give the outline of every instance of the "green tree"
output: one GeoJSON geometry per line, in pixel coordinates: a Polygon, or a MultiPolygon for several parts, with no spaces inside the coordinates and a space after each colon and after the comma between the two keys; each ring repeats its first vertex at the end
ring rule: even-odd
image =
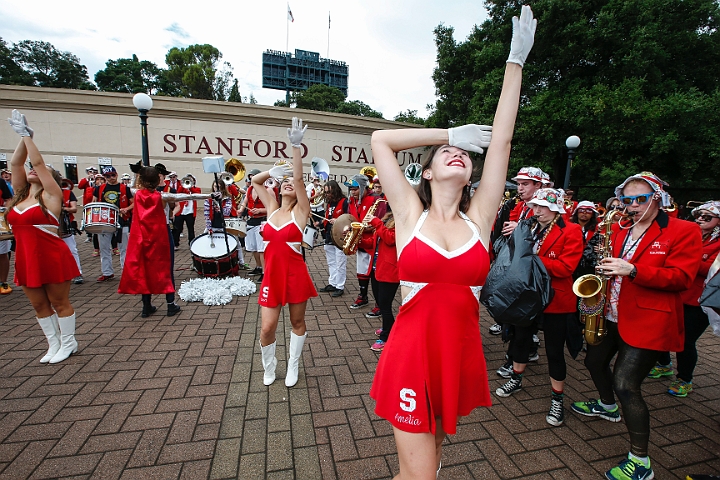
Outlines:
{"type": "Polygon", "coordinates": [[[382,113],[374,110],[366,104],[358,100],[351,101],[345,101],[338,105],[338,106],[335,110],[336,113],[341,113],[359,116],[377,118],[383,118],[382,113]]]}
{"type": "Polygon", "coordinates": [[[24,71],[15,61],[13,57],[12,52],[5,41],[0,36],[0,84],[19,85],[31,86],[34,85],[34,79],[29,73],[24,71]]]}
{"type": "Polygon", "coordinates": [[[417,116],[418,110],[412,110],[408,109],[407,111],[398,113],[393,120],[397,122],[411,123],[421,125],[425,125],[426,120],[422,118],[417,116]]]}
{"type": "Polygon", "coordinates": [[[185,48],[174,47],[168,51],[166,58],[167,70],[165,74],[172,95],[209,100],[226,100],[230,92],[230,80],[232,79],[231,66],[228,62],[221,62],[222,55],[220,51],[211,45],[192,45],[185,48]]]}
{"type": "Polygon", "coordinates": [[[34,86],[48,87],[95,90],[95,85],[90,82],[86,67],[80,63],[79,58],[69,52],[61,52],[48,42],[24,40],[13,45],[11,52],[14,62],[32,76],[34,86]]]}
{"type": "MultiPolygon", "coordinates": [[[[649,169],[676,187],[704,186],[720,188],[720,181],[714,173],[720,164],[720,120],[716,113],[720,98],[720,8],[715,0],[538,0],[532,5],[539,22],[535,43],[525,68],[523,89],[512,154],[511,171],[527,163],[549,170],[557,184],[562,184],[566,163],[565,137],[576,134],[583,140],[572,171],[572,183],[578,185],[615,185],[629,174],[649,169]]],[[[441,25],[436,28],[437,67],[433,75],[438,98],[426,125],[442,127],[465,123],[490,123],[496,106],[511,35],[511,16],[519,14],[521,1],[485,0],[490,17],[462,42],[454,42],[452,28],[441,25]]]]}
{"type": "Polygon", "coordinates": [[[314,84],[304,91],[293,92],[291,95],[291,103],[295,104],[297,108],[330,112],[335,112],[338,107],[345,101],[345,96],[340,89],[322,84],[314,84]]]}
{"type": "Polygon", "coordinates": [[[239,80],[235,79],[232,87],[228,96],[228,102],[233,102],[242,103],[242,97],[241,97],[238,85],[238,81],[239,80]]]}
{"type": "Polygon", "coordinates": [[[141,92],[154,95],[158,92],[162,77],[162,71],[155,63],[148,61],[140,61],[134,53],[131,59],[125,58],[114,60],[107,60],[105,69],[98,71],[95,75],[95,81],[100,91],[105,91],[131,93],[139,93],[141,92]]]}

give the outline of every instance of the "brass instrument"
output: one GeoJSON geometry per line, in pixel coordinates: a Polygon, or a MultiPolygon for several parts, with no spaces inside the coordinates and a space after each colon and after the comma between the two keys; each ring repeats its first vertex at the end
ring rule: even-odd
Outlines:
{"type": "Polygon", "coordinates": [[[182,187],[188,190],[192,187],[196,186],[194,181],[193,181],[192,177],[188,176],[186,176],[181,179],[181,183],[182,187]]]}
{"type": "MultiPolygon", "coordinates": [[[[245,177],[246,169],[242,162],[235,158],[231,158],[225,162],[224,167],[226,172],[230,174],[232,179],[231,183],[239,182],[245,177]]],[[[224,180],[223,180],[226,184],[228,183],[224,180]]]]}
{"type": "Polygon", "coordinates": [[[353,255],[357,252],[363,232],[370,226],[364,220],[370,216],[373,216],[378,207],[379,203],[386,200],[379,198],[371,205],[362,222],[352,222],[347,230],[345,231],[342,248],[343,252],[347,255],[353,255]]]}
{"type": "Polygon", "coordinates": [[[607,209],[601,205],[597,203],[595,207],[598,213],[598,219],[603,219],[604,217],[607,213],[607,209]]]}
{"type": "Polygon", "coordinates": [[[564,207],[569,214],[572,210],[574,205],[573,201],[569,198],[566,198],[564,201],[564,207]]]}
{"type": "Polygon", "coordinates": [[[234,178],[232,174],[228,172],[224,172],[219,175],[219,179],[227,186],[229,186],[235,183],[234,178]]]}
{"type": "Polygon", "coordinates": [[[317,185],[319,186],[313,186],[313,194],[310,200],[311,207],[316,208],[322,205],[325,199],[324,190],[323,186],[317,185]]]}
{"type": "Polygon", "coordinates": [[[686,209],[691,209],[696,208],[709,202],[707,201],[693,201],[691,200],[690,202],[689,200],[685,206],[686,209]]]}
{"type": "MultiPolygon", "coordinates": [[[[603,274],[588,274],[580,277],[573,283],[573,292],[580,298],[579,307],[581,314],[581,319],[585,324],[584,332],[585,339],[589,345],[599,345],[607,334],[605,326],[606,319],[604,310],[609,292],[609,277],[603,274]]],[[[602,249],[598,255],[598,262],[604,258],[612,257],[611,242],[612,226],[618,216],[625,217],[623,213],[617,210],[613,210],[608,213],[599,227],[599,232],[603,237],[602,249]]]]}
{"type": "Polygon", "coordinates": [[[373,180],[376,175],[377,177],[377,171],[375,167],[370,166],[366,166],[361,169],[359,173],[368,177],[369,181],[369,184],[372,185],[373,180]]]}

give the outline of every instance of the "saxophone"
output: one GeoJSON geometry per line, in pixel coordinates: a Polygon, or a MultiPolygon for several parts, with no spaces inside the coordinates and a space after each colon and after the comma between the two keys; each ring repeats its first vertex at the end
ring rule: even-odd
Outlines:
{"type": "MultiPolygon", "coordinates": [[[[362,221],[364,222],[352,222],[347,230],[344,236],[342,250],[347,255],[353,255],[357,252],[363,232],[369,227],[369,222],[362,221]]],[[[380,202],[387,201],[379,197],[371,206],[365,216],[365,218],[373,215],[377,209],[380,202]]]]}
{"type": "MultiPolygon", "coordinates": [[[[580,277],[573,283],[573,292],[580,298],[578,306],[581,316],[581,321],[585,324],[584,333],[586,342],[590,345],[599,345],[607,334],[605,326],[606,319],[604,312],[609,290],[609,277],[605,275],[588,274],[580,277]]],[[[621,211],[611,210],[605,217],[599,227],[603,239],[602,248],[598,255],[597,263],[604,258],[612,257],[611,243],[612,225],[618,217],[624,217],[621,211]]]]}

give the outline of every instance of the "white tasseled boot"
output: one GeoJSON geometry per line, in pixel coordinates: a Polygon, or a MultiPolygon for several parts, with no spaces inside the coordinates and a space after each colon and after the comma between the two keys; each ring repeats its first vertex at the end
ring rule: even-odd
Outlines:
{"type": "Polygon", "coordinates": [[[48,341],[49,347],[46,355],[40,359],[40,363],[48,363],[51,359],[58,351],[60,348],[60,333],[57,314],[55,312],[53,315],[43,318],[37,318],[38,322],[42,329],[48,341]]]}
{"type": "Polygon", "coordinates": [[[267,386],[271,385],[275,381],[276,375],[275,373],[277,362],[275,355],[276,341],[271,344],[263,347],[260,342],[262,358],[262,362],[264,369],[264,378],[263,383],[267,386]]]}
{"type": "Polygon", "coordinates": [[[78,348],[78,344],[74,336],[76,320],[75,313],[67,317],[58,317],[58,323],[60,328],[61,340],[61,346],[57,353],[50,359],[49,363],[54,364],[62,361],[68,358],[72,354],[77,352],[78,348]]]}
{"type": "Polygon", "coordinates": [[[292,332],[290,334],[290,343],[285,383],[287,387],[292,387],[297,383],[298,379],[299,361],[307,335],[307,333],[300,337],[292,332]]]}

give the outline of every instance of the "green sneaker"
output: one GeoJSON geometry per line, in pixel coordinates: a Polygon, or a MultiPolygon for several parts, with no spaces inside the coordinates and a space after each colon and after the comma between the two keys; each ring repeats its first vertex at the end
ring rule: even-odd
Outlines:
{"type": "Polygon", "coordinates": [[[621,421],[621,417],[617,406],[612,410],[607,410],[600,404],[598,400],[591,400],[586,402],[574,402],[571,406],[572,410],[582,415],[589,416],[596,416],[607,420],[611,422],[616,423],[621,421]]]}
{"type": "Polygon", "coordinates": [[[672,395],[678,397],[687,397],[688,393],[692,392],[693,388],[692,381],[686,382],[679,379],[672,382],[667,392],[672,395]]]}
{"type": "Polygon", "coordinates": [[[628,458],[615,467],[605,473],[606,478],[610,480],[650,480],[654,478],[654,474],[648,460],[648,467],[635,460],[628,458]]]}
{"type": "Polygon", "coordinates": [[[648,374],[648,378],[657,379],[666,376],[673,376],[673,371],[672,364],[666,366],[657,364],[659,365],[654,366],[650,373],[648,374]]]}

